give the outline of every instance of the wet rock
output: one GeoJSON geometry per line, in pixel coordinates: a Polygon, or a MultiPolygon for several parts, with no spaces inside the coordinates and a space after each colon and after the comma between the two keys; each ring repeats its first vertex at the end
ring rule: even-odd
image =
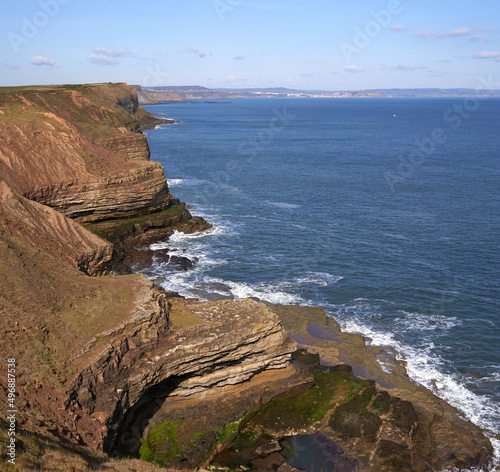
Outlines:
{"type": "Polygon", "coordinates": [[[382,425],[381,419],[375,414],[366,409],[373,396],[377,393],[374,387],[369,387],[357,395],[348,402],[338,407],[335,411],[328,425],[339,434],[345,438],[358,438],[363,437],[367,440],[371,441],[375,441],[379,430],[382,425]]]}
{"type": "Polygon", "coordinates": [[[189,270],[193,266],[196,261],[197,263],[197,259],[191,260],[186,257],[183,256],[171,255],[168,264],[169,266],[173,266],[176,270],[185,271],[189,270]]]}
{"type": "Polygon", "coordinates": [[[384,471],[391,472],[413,472],[411,452],[406,446],[387,440],[381,440],[376,450],[376,455],[380,458],[384,468],[384,471]]]}
{"type": "Polygon", "coordinates": [[[265,455],[280,451],[281,447],[278,441],[273,441],[273,442],[260,446],[255,450],[255,453],[259,455],[265,455]]]}
{"type": "Polygon", "coordinates": [[[270,454],[265,457],[257,459],[251,461],[251,465],[258,470],[275,470],[285,462],[285,460],[283,456],[277,452],[273,452],[275,453],[270,454]]]}
{"type": "Polygon", "coordinates": [[[314,354],[309,352],[305,349],[299,349],[292,354],[292,358],[296,361],[308,366],[317,365],[319,365],[320,361],[320,357],[318,354],[314,354]]]}

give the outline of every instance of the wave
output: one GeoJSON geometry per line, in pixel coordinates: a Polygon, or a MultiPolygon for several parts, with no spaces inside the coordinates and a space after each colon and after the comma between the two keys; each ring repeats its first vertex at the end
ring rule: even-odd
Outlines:
{"type": "Polygon", "coordinates": [[[297,209],[301,207],[301,205],[296,204],[292,204],[284,202],[275,202],[266,200],[265,203],[267,203],[269,205],[285,209],[297,209]]]}
{"type": "MultiPolygon", "coordinates": [[[[172,123],[167,123],[157,124],[154,129],[155,130],[166,129],[170,126],[179,124],[179,122],[170,122],[172,123]]],[[[165,118],[168,119],[172,119],[170,118],[165,118]]]]}
{"type": "MultiPolygon", "coordinates": [[[[367,339],[367,343],[391,350],[396,353],[396,360],[405,362],[407,373],[410,377],[459,410],[464,417],[484,429],[495,432],[498,428],[498,405],[488,396],[474,393],[468,386],[471,380],[456,372],[448,373],[449,367],[439,354],[439,347],[428,337],[416,347],[411,346],[399,339],[397,333],[389,332],[377,325],[376,321],[380,318],[377,312],[377,306],[364,299],[359,299],[356,303],[333,307],[333,316],[344,331],[363,335],[367,339]]],[[[440,315],[426,315],[419,313],[410,313],[402,311],[402,317],[394,319],[394,325],[399,327],[398,331],[412,330],[421,331],[448,330],[462,323],[454,317],[448,317],[440,315]]],[[[500,441],[490,438],[494,446],[496,459],[500,459],[500,441]]],[[[494,373],[489,381],[496,380],[500,378],[494,373]]],[[[380,363],[383,370],[387,372],[387,367],[380,363]]]]}
{"type": "Polygon", "coordinates": [[[205,272],[217,265],[226,265],[228,261],[210,259],[201,255],[199,264],[192,270],[182,274],[166,275],[164,286],[170,290],[180,291],[185,296],[196,296],[201,299],[208,300],[212,298],[213,293],[234,299],[254,298],[271,303],[287,305],[292,304],[312,304],[312,300],[307,300],[300,294],[306,286],[316,285],[323,287],[337,282],[344,278],[324,273],[310,274],[309,276],[287,280],[280,280],[272,282],[252,284],[240,281],[239,282],[210,276],[205,272]]]}
{"type": "Polygon", "coordinates": [[[283,285],[279,283],[275,284],[253,284],[253,285],[243,282],[237,282],[213,279],[214,280],[226,285],[230,288],[230,292],[235,299],[254,298],[272,303],[286,305],[304,303],[304,300],[297,294],[292,294],[281,289],[283,285]]]}
{"type": "Polygon", "coordinates": [[[314,285],[327,286],[340,281],[344,279],[344,277],[322,272],[312,272],[305,277],[297,279],[297,284],[310,284],[314,285]]]}
{"type": "Polygon", "coordinates": [[[399,329],[403,329],[405,331],[418,331],[418,332],[439,330],[441,331],[450,329],[454,327],[462,325],[463,323],[455,317],[449,317],[442,315],[431,314],[413,313],[402,311],[403,316],[394,320],[394,322],[399,324],[399,329]]]}
{"type": "Polygon", "coordinates": [[[207,182],[201,179],[179,178],[167,178],[168,185],[171,186],[180,186],[178,185],[189,186],[198,185],[207,182]]]}

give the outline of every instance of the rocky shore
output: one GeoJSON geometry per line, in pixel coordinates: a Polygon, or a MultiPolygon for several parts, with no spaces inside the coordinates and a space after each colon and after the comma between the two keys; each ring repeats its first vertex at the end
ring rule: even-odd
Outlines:
{"type": "MultiPolygon", "coordinates": [[[[456,410],[408,378],[403,367],[358,335],[346,334],[320,308],[270,305],[251,300],[206,302],[184,299],[165,291],[143,276],[131,272],[136,264],[149,264],[151,255],[143,246],[169,237],[176,230],[188,233],[206,230],[211,224],[192,216],[184,204],[171,195],[161,164],[151,161],[149,147],[142,131],[163,122],[140,108],[136,92],[123,83],[0,89],[0,308],[4,333],[0,340],[2,357],[16,359],[16,465],[8,464],[4,449],[1,458],[4,470],[113,470],[117,471],[212,468],[224,470],[287,470],[390,471],[427,471],[476,468],[488,470],[492,456],[491,444],[479,428],[461,418],[456,410]]],[[[0,399],[7,405],[7,363],[0,367],[0,399]]],[[[194,261],[171,260],[185,271],[194,261]]],[[[8,442],[7,429],[2,427],[1,442],[8,442]]]]}

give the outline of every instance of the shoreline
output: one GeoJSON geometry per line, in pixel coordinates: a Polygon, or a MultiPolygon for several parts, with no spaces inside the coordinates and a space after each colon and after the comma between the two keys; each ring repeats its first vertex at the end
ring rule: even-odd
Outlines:
{"type": "MultiPolygon", "coordinates": [[[[420,386],[428,391],[433,395],[437,395],[442,401],[450,401],[450,399],[442,396],[442,392],[440,392],[438,388],[434,389],[430,388],[417,378],[411,377],[406,370],[407,361],[404,359],[405,355],[392,346],[381,347],[377,342],[372,347],[380,350],[380,356],[391,359],[393,365],[397,365],[397,370],[404,373],[404,375],[408,381],[415,382],[420,386]]],[[[481,430],[492,440],[495,441],[495,437],[499,435],[486,428],[481,430]]],[[[452,407],[457,409],[460,413],[461,418],[474,424],[473,422],[465,411],[460,411],[459,407],[452,407]]],[[[359,331],[346,331],[346,333],[355,333],[360,335],[366,339],[371,339],[369,335],[359,331]]],[[[500,442],[497,442],[497,446],[495,448],[497,452],[497,461],[499,456],[498,454],[500,442]]],[[[216,294],[217,299],[222,299],[226,298],[224,295],[216,294]]],[[[231,287],[225,286],[226,291],[231,292],[231,287]]],[[[362,369],[358,369],[358,375],[362,376],[362,369]]],[[[266,303],[265,299],[260,299],[259,301],[266,303]]],[[[335,320],[335,317],[332,313],[331,317],[335,320]]],[[[208,300],[213,299],[209,295],[208,300]]],[[[234,295],[232,299],[238,299],[234,295]]],[[[208,289],[206,293],[210,293],[208,289]]],[[[221,283],[222,287],[225,284],[221,283]]],[[[232,298],[228,295],[227,298],[232,298]]]]}
{"type": "MultiPolygon", "coordinates": [[[[7,203],[1,213],[2,236],[9,244],[1,244],[0,269],[10,274],[8,284],[2,279],[2,295],[13,309],[5,312],[7,334],[3,348],[20,366],[18,401],[23,411],[18,423],[24,446],[20,467],[36,467],[51,455],[53,461],[78,460],[90,466],[106,464],[106,453],[118,450],[133,454],[138,440],[142,459],[155,460],[157,452],[163,465],[198,466],[216,455],[229,453],[233,441],[246,444],[244,464],[257,460],[256,445],[265,446],[270,434],[277,442],[290,436],[322,434],[322,441],[364,470],[386,470],[378,465],[390,461],[392,470],[400,470],[400,454],[407,467],[424,472],[427,461],[441,470],[446,466],[487,465],[492,450],[478,427],[461,419],[450,405],[403,377],[385,372],[376,358],[382,351],[365,343],[363,336],[346,333],[320,308],[259,303],[248,298],[232,301],[199,302],[166,293],[145,277],[130,271],[139,255],[145,265],[152,263],[152,251],[142,251],[143,246],[172,235],[174,230],[197,234],[211,226],[201,218],[196,218],[170,193],[161,163],[150,161],[150,149],[140,126],[157,121],[137,105],[137,98],[124,83],[90,87],[80,86],[68,91],[53,90],[30,91],[29,106],[24,96],[6,96],[5,130],[30,135],[33,117],[51,102],[51,121],[66,124],[62,134],[56,126],[37,121],[51,147],[43,155],[30,138],[23,141],[25,152],[17,153],[3,141],[3,150],[27,167],[26,177],[40,177],[31,167],[40,163],[40,157],[61,164],[60,173],[85,156],[80,169],[93,169],[94,174],[83,173],[75,186],[72,175],[46,173],[42,186],[35,180],[20,181],[4,164],[6,182],[1,188],[3,201],[7,203]],[[68,107],[78,96],[94,114],[89,113],[83,125],[78,107],[68,107]],[[71,143],[77,153],[59,151],[61,138],[71,143]],[[250,427],[260,428],[260,437],[250,438],[245,432],[250,427]],[[54,188],[53,178],[66,178],[63,189],[54,188]],[[10,114],[19,108],[21,123],[12,122],[10,114]],[[174,441],[159,446],[157,433],[174,441]],[[377,381],[358,378],[346,363],[353,364],[357,373],[377,381]],[[55,456],[53,444],[65,445],[55,456]],[[154,426],[146,432],[151,417],[155,416],[154,426]],[[227,409],[211,401],[217,396],[227,409]],[[29,235],[19,229],[23,227],[34,228],[29,235]],[[168,413],[175,410],[178,419],[174,421],[168,413]]],[[[162,256],[183,271],[193,265],[189,258],[166,252],[162,256]]],[[[286,460],[287,453],[266,452],[265,461],[286,460]]]]}
{"type": "MultiPolygon", "coordinates": [[[[278,305],[256,297],[250,297],[256,301],[273,307],[290,308],[304,310],[322,311],[324,317],[330,320],[327,324],[333,324],[336,334],[326,334],[320,326],[314,321],[309,322],[313,331],[319,331],[320,339],[328,339],[341,345],[351,336],[361,339],[365,349],[372,357],[368,367],[361,358],[356,358],[348,355],[332,356],[328,350],[315,347],[294,331],[287,331],[288,337],[297,342],[300,347],[310,352],[319,354],[321,364],[327,366],[331,365],[346,364],[352,367],[353,374],[358,377],[375,381],[379,390],[390,392],[394,389],[401,395],[401,386],[397,387],[391,380],[402,379],[404,383],[416,384],[417,389],[424,389],[430,397],[435,397],[455,411],[460,419],[472,426],[471,433],[479,429],[489,439],[497,452],[493,458],[493,463],[491,467],[498,467],[500,463],[500,435],[486,428],[482,428],[472,421],[465,412],[454,406],[449,401],[439,395],[439,391],[430,389],[423,383],[409,375],[407,369],[407,361],[403,359],[404,354],[393,347],[376,344],[372,344],[374,338],[361,331],[348,331],[341,328],[340,323],[332,313],[327,313],[323,307],[311,305],[278,305]],[[374,373],[381,368],[384,373],[374,373]]],[[[244,300],[234,295],[225,295],[207,290],[196,289],[202,298],[185,296],[186,301],[200,299],[207,302],[219,300],[230,300],[239,301],[244,300]]],[[[231,286],[220,283],[219,288],[231,292],[231,286]]],[[[168,278],[164,279],[162,284],[158,278],[154,281],[165,287],[168,283],[168,278]]],[[[486,469],[474,469],[470,471],[483,472],[486,469]]],[[[197,233],[201,238],[206,230],[197,233]]],[[[168,238],[161,241],[168,246],[168,238]]],[[[494,472],[497,468],[492,468],[487,471],[494,472]]],[[[307,332],[311,337],[311,332],[308,328],[307,332]]]]}

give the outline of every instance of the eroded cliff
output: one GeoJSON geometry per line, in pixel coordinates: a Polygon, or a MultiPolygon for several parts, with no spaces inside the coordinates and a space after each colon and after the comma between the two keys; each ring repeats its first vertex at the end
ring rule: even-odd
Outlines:
{"type": "MultiPolygon", "coordinates": [[[[191,232],[211,227],[200,218],[195,218],[170,194],[161,164],[149,161],[149,148],[140,126],[158,121],[138,106],[136,94],[123,84],[30,88],[0,91],[0,283],[0,309],[4,332],[0,344],[2,354],[16,361],[18,463],[20,470],[43,469],[49,456],[54,444],[66,445],[58,467],[80,455],[89,466],[106,462],[100,451],[114,449],[130,421],[137,422],[137,415],[149,414],[148,403],[170,395],[183,395],[245,382],[263,371],[280,369],[291,384],[305,382],[290,365],[294,342],[287,338],[277,317],[270,315],[268,308],[252,302],[221,302],[213,306],[180,300],[168,302],[167,295],[142,275],[88,277],[111,271],[112,245],[79,224],[92,223],[89,228],[115,242],[134,244],[153,238],[167,237],[174,229],[191,232]]],[[[1,366],[0,398],[6,402],[7,370],[1,366]]]]}
{"type": "MultiPolygon", "coordinates": [[[[397,362],[390,375],[381,369],[377,359],[386,354],[365,344],[361,336],[346,335],[320,311],[302,307],[267,306],[252,300],[208,302],[181,299],[160,289],[142,275],[89,277],[116,269],[116,244],[123,246],[122,260],[134,261],[134,247],[168,236],[174,229],[191,233],[210,227],[203,219],[195,218],[170,193],[160,164],[149,161],[149,149],[140,125],[153,125],[156,119],[139,107],[136,93],[123,83],[0,90],[0,311],[4,329],[0,342],[3,358],[16,358],[18,470],[43,470],[49,462],[52,470],[88,470],[154,470],[154,465],[139,465],[130,461],[112,465],[104,452],[139,455],[145,460],[167,466],[194,468],[214,461],[224,467],[265,470],[292,470],[285,462],[296,438],[312,437],[317,451],[327,451],[337,470],[356,471],[438,470],[451,467],[488,466],[492,448],[480,430],[462,419],[455,410],[423,388],[413,385],[397,362]]],[[[7,370],[0,366],[0,400],[6,402],[7,370]]]]}
{"type": "Polygon", "coordinates": [[[150,153],[148,144],[140,125],[141,121],[148,123],[155,120],[138,105],[136,94],[126,84],[98,84],[81,86],[25,88],[12,91],[0,89],[0,175],[16,193],[49,206],[72,218],[76,218],[80,221],[94,221],[119,217],[133,216],[162,210],[179,202],[170,194],[161,164],[149,160],[150,153]]]}

